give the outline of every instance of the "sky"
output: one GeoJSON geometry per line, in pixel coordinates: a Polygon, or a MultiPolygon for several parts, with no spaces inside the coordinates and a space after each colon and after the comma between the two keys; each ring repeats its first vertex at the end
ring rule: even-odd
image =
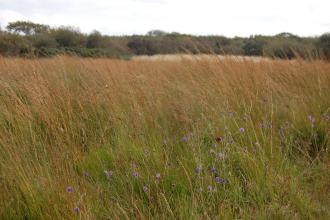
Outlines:
{"type": "Polygon", "coordinates": [[[284,32],[288,32],[302,36],[316,36],[326,32],[330,32],[330,0],[205,0],[0,0],[0,24],[3,29],[10,22],[18,20],[25,20],[55,26],[68,25],[77,27],[83,32],[88,33],[94,30],[98,30],[104,34],[119,35],[144,34],[150,30],[158,29],[170,32],[177,32],[198,35],[222,35],[230,37],[237,36],[248,36],[257,34],[272,35],[284,32]]]}

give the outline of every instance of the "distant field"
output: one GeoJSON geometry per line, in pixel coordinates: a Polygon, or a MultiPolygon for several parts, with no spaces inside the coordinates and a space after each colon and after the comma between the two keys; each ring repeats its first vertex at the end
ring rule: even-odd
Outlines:
{"type": "Polygon", "coordinates": [[[174,61],[187,59],[192,60],[199,60],[203,59],[216,60],[227,60],[229,59],[237,61],[254,61],[258,62],[263,61],[270,61],[270,59],[269,58],[253,56],[243,56],[225,55],[227,56],[219,55],[195,55],[180,54],[176,55],[156,55],[148,56],[144,55],[134,56],[133,55],[132,60],[140,60],[161,61],[161,60],[168,61],[174,61]]]}
{"type": "Polygon", "coordinates": [[[330,219],[330,162],[329,145],[330,123],[330,63],[319,61],[301,61],[269,60],[258,58],[224,57],[154,56],[150,57],[137,57],[130,61],[103,59],[85,59],[69,57],[58,57],[50,59],[30,59],[0,58],[0,219],[330,219]]]}

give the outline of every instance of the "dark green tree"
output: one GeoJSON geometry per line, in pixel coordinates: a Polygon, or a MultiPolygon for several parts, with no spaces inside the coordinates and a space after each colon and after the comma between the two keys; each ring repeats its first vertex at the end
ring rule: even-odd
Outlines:
{"type": "Polygon", "coordinates": [[[89,48],[101,48],[105,46],[105,42],[103,37],[100,32],[96,31],[93,31],[92,33],[88,35],[87,40],[86,47],[89,48]]]}
{"type": "Polygon", "coordinates": [[[52,30],[51,36],[52,34],[52,36],[56,41],[59,47],[85,47],[86,45],[86,37],[78,30],[72,27],[68,26],[69,27],[62,27],[52,30]]]}
{"type": "Polygon", "coordinates": [[[262,56],[263,54],[264,44],[265,46],[265,41],[261,39],[258,37],[250,37],[245,43],[244,47],[243,45],[244,54],[250,56],[262,56]]]}
{"type": "Polygon", "coordinates": [[[326,59],[330,59],[330,33],[326,33],[322,35],[319,39],[317,43],[317,45],[322,54],[324,55],[326,59]]]}
{"type": "Polygon", "coordinates": [[[14,22],[10,22],[7,26],[6,28],[9,32],[18,34],[31,35],[39,33],[44,33],[49,31],[50,29],[51,28],[47,25],[46,25],[35,23],[28,21],[18,21],[14,22]]]}

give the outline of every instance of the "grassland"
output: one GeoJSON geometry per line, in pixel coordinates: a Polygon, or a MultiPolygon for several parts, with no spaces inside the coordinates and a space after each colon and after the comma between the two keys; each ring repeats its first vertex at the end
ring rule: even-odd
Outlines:
{"type": "Polygon", "coordinates": [[[0,219],[326,219],[330,219],[330,164],[329,143],[330,121],[330,64],[322,61],[290,61],[280,60],[255,62],[251,60],[219,59],[139,60],[127,61],[103,59],[84,59],[68,57],[32,60],[10,58],[0,58],[0,219]]]}

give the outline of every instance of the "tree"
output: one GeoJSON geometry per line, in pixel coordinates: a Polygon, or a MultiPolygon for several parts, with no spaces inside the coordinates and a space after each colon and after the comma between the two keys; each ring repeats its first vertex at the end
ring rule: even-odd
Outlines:
{"type": "Polygon", "coordinates": [[[244,53],[245,55],[256,56],[262,56],[263,54],[263,50],[265,43],[262,39],[260,39],[257,37],[250,37],[247,41],[243,47],[244,53]]]}
{"type": "Polygon", "coordinates": [[[299,38],[299,37],[291,33],[287,32],[284,32],[280,33],[276,35],[275,36],[275,37],[290,38],[299,38]]]}
{"type": "Polygon", "coordinates": [[[86,37],[78,30],[72,27],[68,26],[69,27],[61,27],[53,30],[52,33],[53,38],[54,38],[59,46],[60,47],[84,47],[86,44],[86,37]]]}
{"type": "Polygon", "coordinates": [[[330,59],[330,33],[326,33],[322,35],[319,39],[317,43],[318,48],[320,49],[322,53],[325,57],[326,59],[330,59]]]}
{"type": "Polygon", "coordinates": [[[86,46],[88,48],[100,48],[105,46],[104,41],[104,39],[100,32],[96,31],[94,31],[87,37],[87,41],[86,46]]]}
{"type": "Polygon", "coordinates": [[[27,39],[22,36],[18,35],[14,35],[9,33],[5,33],[1,35],[0,36],[0,54],[6,55],[9,56],[27,56],[32,54],[33,50],[32,46],[31,45],[28,41],[27,39]]]}
{"type": "Polygon", "coordinates": [[[50,29],[51,28],[47,25],[40,24],[27,21],[17,21],[15,22],[11,22],[8,24],[6,28],[9,32],[18,34],[31,35],[39,33],[44,33],[49,31],[50,29]]]}
{"type": "Polygon", "coordinates": [[[29,38],[32,43],[34,47],[39,48],[53,48],[57,47],[57,43],[55,39],[53,38],[48,34],[35,34],[29,38]]]}

